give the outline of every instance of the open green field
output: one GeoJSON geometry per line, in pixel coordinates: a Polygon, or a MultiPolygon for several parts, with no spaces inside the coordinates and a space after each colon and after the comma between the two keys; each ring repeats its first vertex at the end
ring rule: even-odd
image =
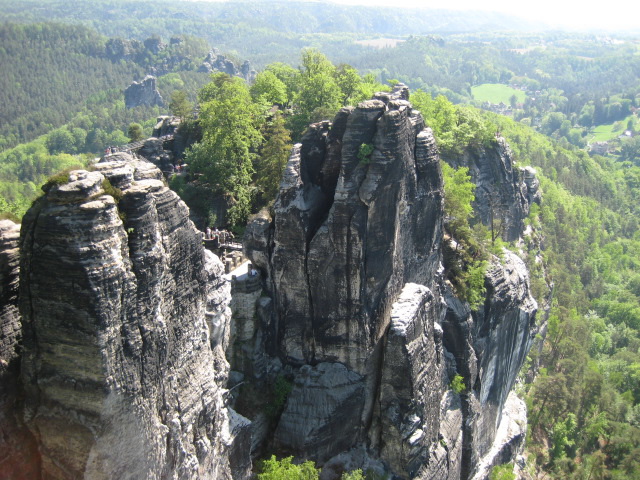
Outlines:
{"type": "Polygon", "coordinates": [[[503,84],[483,84],[472,87],[472,93],[473,99],[482,102],[488,101],[488,102],[496,104],[502,102],[508,105],[510,102],[510,97],[515,94],[519,102],[524,102],[526,96],[524,92],[503,84]]]}
{"type": "Polygon", "coordinates": [[[612,139],[620,135],[626,130],[628,121],[634,117],[633,113],[624,119],[608,124],[599,125],[593,128],[590,134],[590,141],[607,141],[612,139]]]}

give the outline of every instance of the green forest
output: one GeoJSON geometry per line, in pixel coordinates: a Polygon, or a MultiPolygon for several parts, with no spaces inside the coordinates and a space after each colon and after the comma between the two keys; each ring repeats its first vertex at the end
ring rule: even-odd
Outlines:
{"type": "MultiPolygon", "coordinates": [[[[149,136],[158,116],[171,113],[184,117],[180,128],[198,139],[185,154],[191,177],[176,176],[168,183],[201,219],[242,233],[248,217],[273,202],[292,144],[300,140],[308,123],[332,118],[342,106],[354,105],[401,81],[411,87],[411,101],[433,130],[443,159],[495,141],[496,131],[507,140],[517,166],[534,166],[543,192],[541,206],[534,205],[527,221],[531,233],[516,244],[497,243],[522,255],[530,269],[532,290],[542,307],[553,289],[545,340],[532,349],[516,389],[528,406],[527,473],[532,479],[640,479],[640,107],[640,37],[612,37],[560,32],[535,33],[536,24],[513,25],[498,15],[478,19],[470,14],[425,15],[417,20],[409,10],[382,17],[380,9],[335,7],[330,15],[316,3],[199,4],[197,12],[183,2],[71,1],[0,1],[4,19],[0,26],[0,216],[20,220],[50,176],[63,169],[86,166],[109,146],[129,143],[132,123],[141,125],[137,135],[149,136]],[[214,46],[237,64],[249,59],[259,72],[252,84],[222,73],[198,73],[198,66],[214,46]],[[155,73],[166,106],[125,108],[123,90],[149,73],[155,73]],[[214,218],[210,199],[223,196],[229,205],[227,218],[214,218]],[[397,38],[395,46],[375,48],[357,42],[378,38],[397,38]],[[603,150],[592,149],[596,142],[607,142],[603,150]],[[167,45],[159,52],[153,47],[160,41],[167,45]]],[[[460,239],[467,250],[482,250],[485,256],[464,257],[456,288],[473,306],[477,301],[488,252],[497,250],[470,210],[473,187],[465,173],[443,165],[449,217],[448,232],[460,239]]],[[[267,459],[258,478],[318,478],[312,463],[298,464],[267,459]]],[[[355,471],[342,478],[364,478],[363,472],[355,471]]]]}

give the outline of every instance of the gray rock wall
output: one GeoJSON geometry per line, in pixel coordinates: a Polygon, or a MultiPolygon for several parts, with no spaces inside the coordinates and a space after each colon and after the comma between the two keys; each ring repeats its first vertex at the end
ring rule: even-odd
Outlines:
{"type": "Polygon", "coordinates": [[[410,283],[405,286],[391,311],[391,322],[386,339],[379,400],[380,430],[379,440],[381,456],[395,472],[413,478],[422,466],[429,462],[429,450],[438,439],[440,424],[439,411],[443,387],[442,382],[443,355],[441,332],[434,328],[438,301],[427,287],[410,283]]]}
{"type": "Polygon", "coordinates": [[[21,237],[20,306],[25,332],[22,365],[25,390],[25,420],[38,441],[42,459],[42,475],[48,478],[230,478],[233,470],[242,479],[251,464],[244,450],[250,442],[248,422],[225,407],[224,398],[228,367],[223,353],[228,341],[228,299],[220,300],[220,269],[202,247],[201,236],[188,218],[187,207],[162,183],[160,171],[142,161],[99,163],[95,172],[72,171],[67,184],[52,187],[25,216],[21,237]],[[105,177],[125,193],[119,202],[103,190],[105,177]],[[206,322],[219,324],[217,329],[210,329],[206,322]]]}
{"type": "Polygon", "coordinates": [[[530,167],[522,170],[514,166],[510,149],[505,140],[499,136],[492,147],[468,147],[461,156],[453,158],[445,158],[447,162],[456,168],[461,167],[468,167],[472,181],[476,185],[474,205],[474,211],[477,217],[484,225],[491,226],[493,216],[494,227],[500,230],[500,235],[507,241],[517,240],[522,234],[524,227],[524,219],[528,216],[530,205],[533,201],[540,202],[539,182],[535,177],[535,170],[530,167]]]}
{"type": "Polygon", "coordinates": [[[9,220],[0,220],[0,478],[38,478],[40,468],[40,460],[35,439],[22,420],[20,376],[20,359],[22,335],[20,318],[18,309],[19,263],[19,246],[20,226],[9,220]]]}
{"type": "MultiPolygon", "coordinates": [[[[266,277],[265,286],[272,299],[273,317],[270,334],[274,341],[273,352],[293,374],[295,385],[275,431],[274,449],[328,465],[323,478],[337,477],[344,470],[380,460],[399,478],[442,479],[471,479],[480,461],[491,451],[507,396],[530,347],[537,305],[530,295],[527,269],[515,255],[506,252],[501,263],[496,257],[485,278],[488,299],[477,313],[450,292],[440,269],[443,213],[443,188],[436,143],[420,114],[411,108],[406,87],[400,85],[391,93],[376,94],[374,99],[340,111],[332,122],[312,124],[292,152],[272,215],[261,214],[248,226],[244,241],[245,251],[266,277]],[[455,374],[461,375],[467,388],[458,394],[449,388],[455,374]],[[362,146],[373,146],[371,155],[363,159],[362,146]],[[328,442],[325,431],[343,432],[328,442]],[[354,395],[361,396],[361,408],[352,407],[354,395]],[[338,380],[343,377],[356,379],[351,383],[338,380]]],[[[470,165],[481,195],[475,205],[484,221],[490,196],[498,198],[495,209],[505,225],[506,238],[519,238],[529,203],[540,197],[533,172],[514,171],[505,142],[499,142],[495,150],[456,160],[470,165]]]]}
{"type": "Polygon", "coordinates": [[[432,285],[439,260],[440,239],[442,234],[442,181],[432,134],[407,101],[395,99],[387,103],[377,99],[361,103],[356,109],[342,109],[331,126],[326,122],[311,126],[301,145],[295,147],[286,170],[276,204],[272,234],[263,222],[262,235],[272,235],[268,241],[254,236],[255,245],[248,245],[249,254],[256,264],[268,270],[279,319],[278,332],[282,354],[290,362],[301,364],[316,361],[340,361],[359,374],[366,374],[371,367],[371,357],[388,326],[391,306],[405,282],[412,281],[432,285]],[[372,145],[374,149],[369,159],[357,158],[362,144],[372,145]]]}
{"type": "Polygon", "coordinates": [[[125,89],[125,104],[126,108],[133,108],[139,106],[164,106],[164,102],[156,87],[156,77],[148,75],[140,82],[134,82],[125,89]]]}
{"type": "Polygon", "coordinates": [[[534,339],[537,304],[530,293],[528,272],[522,260],[513,253],[505,250],[502,259],[494,257],[486,276],[487,300],[482,308],[472,312],[448,291],[445,296],[447,303],[447,310],[443,324],[445,347],[455,356],[458,372],[463,376],[467,391],[463,397],[463,409],[466,416],[463,461],[463,479],[472,474],[479,461],[492,447],[501,418],[501,413],[509,393],[513,387],[519,370],[525,360],[534,339]]]}

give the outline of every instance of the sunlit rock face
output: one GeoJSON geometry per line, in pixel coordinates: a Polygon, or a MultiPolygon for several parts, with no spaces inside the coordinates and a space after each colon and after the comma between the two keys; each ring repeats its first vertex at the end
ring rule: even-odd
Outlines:
{"type": "Polygon", "coordinates": [[[439,261],[442,226],[442,182],[434,140],[430,130],[425,127],[421,116],[402,96],[407,87],[396,92],[340,111],[332,125],[328,122],[312,125],[292,154],[283,179],[271,230],[264,224],[261,235],[254,235],[248,250],[255,263],[269,272],[270,284],[279,316],[279,348],[286,360],[297,364],[337,360],[362,375],[372,368],[371,359],[389,325],[391,306],[405,283],[413,282],[432,286],[439,261]],[[373,147],[368,156],[361,153],[363,146],[373,147]]]}
{"type": "Polygon", "coordinates": [[[502,237],[508,241],[515,241],[521,236],[524,229],[524,221],[529,214],[530,207],[533,202],[539,203],[541,199],[539,187],[539,181],[536,177],[536,171],[531,167],[520,168],[515,166],[512,158],[512,154],[506,141],[501,137],[496,137],[495,142],[490,146],[468,146],[461,155],[448,156],[444,159],[455,168],[468,167],[472,181],[476,186],[473,205],[476,218],[489,227],[493,224],[496,236],[502,237]]]}
{"type": "Polygon", "coordinates": [[[132,108],[140,106],[164,106],[164,102],[156,86],[156,77],[148,75],[139,82],[134,82],[126,88],[124,92],[125,96],[125,104],[126,108],[132,108]]]}
{"type": "Polygon", "coordinates": [[[244,478],[250,465],[248,455],[234,447],[249,442],[247,421],[225,407],[224,388],[229,370],[224,355],[228,334],[228,287],[221,282],[222,266],[214,255],[203,251],[201,234],[189,219],[186,205],[162,182],[162,173],[152,165],[122,154],[118,161],[97,164],[94,172],[72,171],[67,182],[49,188],[24,217],[21,236],[20,305],[24,332],[22,366],[25,397],[24,419],[38,441],[44,478],[207,478],[244,478]],[[106,179],[123,193],[121,199],[110,195],[106,179]]]}
{"type": "MultiPolygon", "coordinates": [[[[480,458],[490,451],[507,397],[531,343],[536,306],[529,293],[528,275],[523,263],[512,254],[494,260],[486,276],[487,298],[482,311],[471,312],[468,305],[456,298],[442,276],[443,184],[435,139],[419,113],[410,106],[408,89],[400,84],[390,93],[382,93],[356,107],[342,108],[333,121],[312,124],[292,151],[271,216],[263,213],[248,226],[244,241],[246,252],[263,274],[272,312],[265,337],[272,341],[265,347],[293,372],[293,387],[276,429],[273,444],[281,452],[315,460],[326,466],[323,478],[338,478],[341,470],[380,462],[399,478],[444,479],[470,479],[480,458]],[[459,394],[450,389],[455,374],[461,375],[467,388],[459,394]]],[[[499,184],[490,186],[501,196],[529,201],[536,193],[512,182],[503,193],[499,184]]],[[[522,203],[504,225],[515,236],[525,213],[522,203]]],[[[514,173],[505,163],[506,147],[498,142],[497,153],[505,177],[514,173]]]]}

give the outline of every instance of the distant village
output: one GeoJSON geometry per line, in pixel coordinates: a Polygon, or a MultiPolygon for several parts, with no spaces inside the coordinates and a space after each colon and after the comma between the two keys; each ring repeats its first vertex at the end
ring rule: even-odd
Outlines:
{"type": "MultiPolygon", "coordinates": [[[[620,141],[626,138],[631,138],[640,135],[640,132],[635,132],[632,130],[626,129],[614,139],[606,141],[596,141],[590,142],[587,146],[588,150],[591,155],[606,155],[619,149],[620,141]]],[[[518,101],[515,105],[505,104],[504,102],[496,103],[485,101],[480,104],[481,109],[513,118],[516,111],[524,108],[524,103],[518,101]]],[[[527,91],[528,99],[529,102],[535,102],[536,97],[543,93],[538,90],[536,91],[527,91]]],[[[530,118],[531,126],[537,129],[541,128],[541,118],[530,118]]],[[[519,90],[526,91],[526,87],[511,83],[510,87],[519,90]]],[[[636,117],[640,117],[640,109],[632,106],[631,111],[636,117]]],[[[552,107],[556,106],[552,103],[552,107]]]]}

